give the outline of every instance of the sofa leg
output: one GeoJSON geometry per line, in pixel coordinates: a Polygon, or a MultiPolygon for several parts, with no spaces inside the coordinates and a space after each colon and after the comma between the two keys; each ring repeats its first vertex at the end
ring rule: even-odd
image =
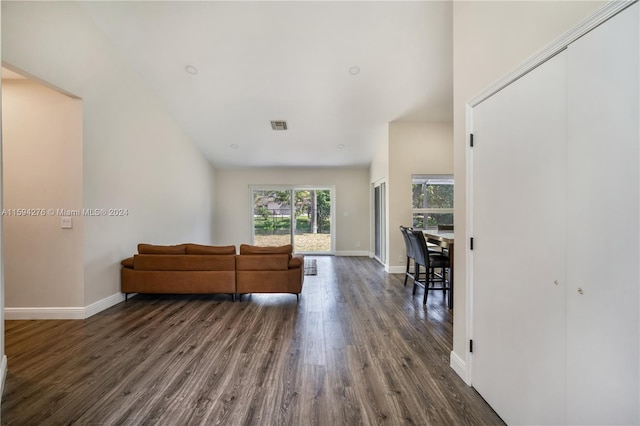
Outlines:
{"type": "Polygon", "coordinates": [[[125,302],[129,301],[128,300],[128,294],[130,293],[125,293],[125,302]]]}
{"type": "Polygon", "coordinates": [[[235,295],[236,297],[235,293],[233,293],[231,294],[232,300],[232,302],[235,302],[235,295]]]}
{"type": "Polygon", "coordinates": [[[296,293],[296,299],[298,303],[299,301],[299,293],[296,293]]]}

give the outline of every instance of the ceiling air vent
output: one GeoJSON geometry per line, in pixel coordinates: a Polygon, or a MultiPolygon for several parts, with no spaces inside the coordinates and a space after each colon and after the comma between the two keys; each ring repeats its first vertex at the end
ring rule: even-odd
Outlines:
{"type": "Polygon", "coordinates": [[[287,130],[287,122],[283,120],[273,120],[272,119],[271,124],[272,129],[277,131],[280,130],[287,130]]]}

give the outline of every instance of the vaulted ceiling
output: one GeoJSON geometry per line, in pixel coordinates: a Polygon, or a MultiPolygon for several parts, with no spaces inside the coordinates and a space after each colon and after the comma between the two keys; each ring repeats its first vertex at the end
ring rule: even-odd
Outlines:
{"type": "Polygon", "coordinates": [[[258,166],[363,166],[369,164],[379,143],[387,137],[387,124],[396,121],[427,122],[452,122],[452,3],[447,1],[394,2],[267,2],[113,1],[109,2],[81,2],[82,8],[104,33],[211,162],[217,167],[258,166]],[[287,131],[272,130],[270,120],[287,120],[287,131]]]}

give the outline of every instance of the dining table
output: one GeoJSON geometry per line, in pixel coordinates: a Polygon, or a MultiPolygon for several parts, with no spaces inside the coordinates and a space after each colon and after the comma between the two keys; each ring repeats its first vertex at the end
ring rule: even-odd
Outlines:
{"type": "Polygon", "coordinates": [[[442,249],[447,251],[449,258],[449,280],[448,303],[449,309],[453,309],[453,299],[454,277],[454,234],[453,230],[423,229],[423,233],[427,242],[438,246],[442,249]]]}

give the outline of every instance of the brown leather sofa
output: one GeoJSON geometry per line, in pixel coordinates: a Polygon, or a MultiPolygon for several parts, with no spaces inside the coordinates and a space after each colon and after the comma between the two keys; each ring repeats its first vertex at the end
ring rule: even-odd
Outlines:
{"type": "Polygon", "coordinates": [[[229,293],[234,300],[236,294],[257,293],[292,293],[298,296],[301,291],[304,277],[304,256],[299,254],[292,254],[292,246],[264,247],[241,245],[240,255],[236,255],[236,246],[210,246],[194,244],[183,244],[171,246],[163,246],[147,244],[138,244],[138,254],[121,262],[121,291],[127,295],[131,293],[200,294],[217,293],[229,293]]]}

